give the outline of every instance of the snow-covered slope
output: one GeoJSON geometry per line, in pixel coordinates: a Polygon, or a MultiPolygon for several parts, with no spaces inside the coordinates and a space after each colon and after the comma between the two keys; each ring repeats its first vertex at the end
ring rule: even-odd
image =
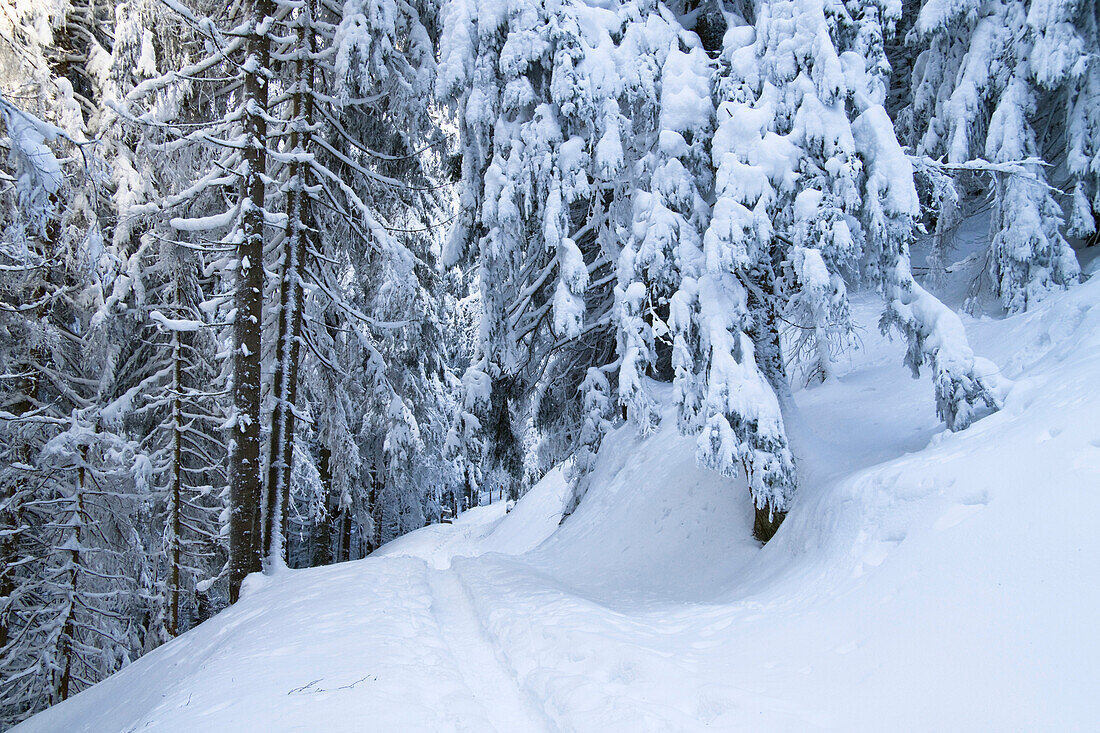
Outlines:
{"type": "Polygon", "coordinates": [[[1095,627],[1100,594],[1100,391],[1100,279],[1094,279],[1023,317],[967,322],[976,351],[995,360],[1015,383],[1003,411],[958,434],[944,433],[935,419],[928,380],[913,381],[901,365],[901,345],[878,338],[873,300],[856,304],[864,342],[831,385],[800,392],[791,432],[803,484],[795,506],[776,538],[763,549],[750,539],[750,508],[744,486],[696,468],[693,443],[667,426],[643,439],[623,429],[605,441],[591,491],[575,514],[558,527],[566,490],[559,470],[551,473],[506,516],[501,503],[467,513],[452,525],[429,527],[396,541],[364,561],[252,580],[241,603],[75,698],[28,721],[18,731],[521,731],[1094,730],[1100,713],[1100,636],[1095,627]]]}

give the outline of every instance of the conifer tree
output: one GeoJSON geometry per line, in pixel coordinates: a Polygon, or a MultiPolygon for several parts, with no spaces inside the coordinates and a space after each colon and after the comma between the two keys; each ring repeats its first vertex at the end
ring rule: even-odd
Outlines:
{"type": "MultiPolygon", "coordinates": [[[[0,670],[0,714],[7,723],[66,698],[113,672],[142,644],[145,633],[139,583],[145,563],[136,526],[137,508],[147,492],[147,465],[134,444],[112,424],[104,409],[112,352],[108,344],[90,337],[94,316],[111,276],[94,210],[102,180],[83,132],[82,115],[58,116],[65,130],[0,99],[9,150],[3,226],[3,370],[14,379],[4,380],[0,426],[4,434],[0,492],[3,528],[0,612],[0,670]]],[[[72,110],[69,83],[63,79],[56,85],[61,113],[72,110]]]]}
{"type": "MultiPolygon", "coordinates": [[[[1096,71],[1085,50],[1098,44],[1096,4],[1056,0],[943,3],[937,0],[922,3],[908,43],[919,50],[909,92],[912,104],[901,122],[916,153],[938,161],[953,178],[956,188],[977,187],[990,191],[994,204],[990,227],[991,244],[986,264],[993,291],[1005,311],[1018,312],[1050,291],[1065,287],[1077,281],[1080,269],[1066,235],[1089,236],[1095,229],[1095,172],[1087,162],[1095,155],[1097,134],[1092,105],[1085,102],[1096,71]],[[1061,201],[1060,189],[1070,195],[1061,201]]],[[[937,248],[945,248],[944,237],[956,221],[957,192],[938,199],[947,205],[937,224],[937,248]]]]}

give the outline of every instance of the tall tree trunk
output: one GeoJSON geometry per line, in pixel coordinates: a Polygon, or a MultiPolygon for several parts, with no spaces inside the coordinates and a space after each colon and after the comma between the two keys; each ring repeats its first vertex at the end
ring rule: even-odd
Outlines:
{"type": "MultiPolygon", "coordinates": [[[[775,293],[775,281],[772,271],[753,270],[754,285],[748,288],[748,306],[754,317],[753,331],[750,335],[753,339],[758,366],[775,393],[782,412],[788,414],[793,405],[793,397],[785,369],[779,328],[778,297],[775,293]]],[[[776,511],[774,506],[767,503],[763,506],[756,506],[753,533],[755,538],[766,543],[775,534],[786,515],[786,511],[776,511]]]]}
{"type": "MultiPolygon", "coordinates": [[[[167,619],[166,630],[169,635],[175,637],[178,633],[180,582],[181,540],[181,518],[183,441],[182,380],[182,359],[181,336],[178,331],[173,331],[172,424],[172,466],[171,484],[169,489],[168,520],[170,535],[168,550],[169,572],[167,592],[167,619]]],[[[179,282],[177,277],[176,286],[177,302],[181,302],[179,282]]]]}
{"type": "MultiPolygon", "coordinates": [[[[5,490],[0,496],[0,604],[5,605],[15,590],[13,573],[17,557],[16,552],[15,533],[19,525],[16,511],[10,505],[14,499],[14,492],[5,490]]],[[[0,613],[0,650],[4,649],[8,643],[9,634],[7,613],[0,613]]]]}
{"type": "MultiPolygon", "coordinates": [[[[522,475],[522,456],[520,442],[513,428],[512,408],[517,390],[517,377],[511,376],[493,380],[490,396],[490,422],[491,440],[489,454],[489,467],[498,469],[506,482],[508,494],[518,498],[517,477],[522,475]]],[[[492,499],[492,486],[489,485],[489,498],[492,499]]]]}
{"type": "MultiPolygon", "coordinates": [[[[0,496],[0,605],[5,605],[15,591],[15,580],[14,575],[18,558],[17,531],[22,526],[20,505],[23,481],[13,486],[5,486],[0,496]]],[[[16,415],[21,415],[33,409],[33,400],[37,395],[37,376],[31,376],[20,380],[20,385],[26,384],[25,398],[19,401],[12,411],[16,415]]],[[[9,640],[9,613],[0,612],[0,654],[6,647],[9,640]]],[[[30,449],[25,442],[18,450],[24,464],[31,465],[30,449]]]]}
{"type": "Polygon", "coordinates": [[[779,328],[779,314],[777,304],[780,296],[775,293],[775,278],[771,271],[754,270],[751,274],[754,281],[747,289],[748,297],[748,307],[753,316],[753,328],[750,335],[753,339],[758,366],[774,391],[782,409],[785,411],[792,406],[793,398],[785,368],[779,328]]]}
{"type": "Polygon", "coordinates": [[[464,472],[464,480],[463,493],[464,503],[463,512],[476,506],[477,498],[474,488],[473,482],[470,476],[471,469],[467,466],[464,472]]]}
{"type": "Polygon", "coordinates": [[[351,531],[352,527],[351,508],[347,507],[343,511],[341,519],[342,521],[340,551],[340,561],[347,561],[351,559],[351,531]]]}
{"type": "Polygon", "coordinates": [[[62,629],[59,639],[60,675],[52,704],[66,700],[72,692],[73,669],[75,650],[75,622],[74,615],[77,604],[76,596],[78,591],[79,571],[81,560],[79,547],[82,539],[81,528],[85,521],[83,501],[85,492],[87,447],[83,445],[80,449],[80,463],[77,469],[77,481],[75,489],[75,498],[74,516],[71,522],[72,536],[71,549],[67,550],[70,554],[71,567],[69,571],[68,606],[61,624],[62,629]]]}
{"type": "Polygon", "coordinates": [[[236,315],[234,322],[234,398],[235,420],[231,461],[231,487],[229,589],[231,603],[239,598],[241,583],[247,574],[261,570],[261,475],[260,374],[263,283],[264,218],[267,132],[268,84],[265,75],[270,59],[270,44],[264,21],[273,15],[273,3],[268,0],[255,0],[251,9],[253,25],[248,41],[244,77],[245,114],[243,119],[245,143],[242,155],[245,167],[239,186],[243,206],[235,299],[236,315]]]}
{"type": "MultiPolygon", "coordinates": [[[[285,545],[296,417],[294,406],[296,399],[302,319],[302,272],[305,265],[306,245],[315,231],[311,209],[309,163],[296,159],[291,163],[287,199],[288,217],[285,250],[285,263],[281,286],[274,382],[275,402],[273,410],[265,504],[264,553],[269,563],[286,556],[285,545]]],[[[292,96],[290,151],[303,156],[310,148],[310,130],[313,123],[314,39],[310,4],[306,3],[298,20],[298,57],[296,63],[297,90],[292,96]]]]}
{"type": "Polygon", "coordinates": [[[331,564],[334,560],[332,528],[338,517],[337,504],[332,495],[331,451],[322,447],[319,452],[319,460],[318,471],[321,485],[324,493],[325,515],[314,527],[312,535],[312,541],[313,549],[310,560],[311,566],[317,567],[331,564]]]}
{"type": "Polygon", "coordinates": [[[382,545],[382,531],[384,515],[383,497],[385,489],[384,468],[377,462],[370,471],[371,481],[371,488],[368,496],[371,516],[373,520],[373,527],[369,537],[365,537],[366,550],[368,554],[382,545]]]}

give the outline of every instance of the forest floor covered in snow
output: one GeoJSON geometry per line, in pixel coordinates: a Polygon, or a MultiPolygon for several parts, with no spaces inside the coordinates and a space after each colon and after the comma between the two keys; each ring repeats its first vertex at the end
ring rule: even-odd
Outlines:
{"type": "Polygon", "coordinates": [[[936,418],[928,376],[916,382],[902,365],[903,344],[879,337],[874,295],[854,300],[862,347],[845,358],[831,384],[798,391],[790,428],[801,477],[800,495],[781,530],[765,548],[751,539],[751,508],[745,486],[695,467],[693,439],[678,436],[672,418],[648,438],[623,428],[605,440],[589,495],[559,528],[565,488],[560,470],[553,471],[506,515],[500,502],[400,538],[363,561],[250,579],[241,602],[90,689],[26,722],[18,731],[523,731],[1094,730],[1100,715],[1100,634],[1096,627],[1100,586],[1100,278],[1094,278],[1027,314],[1003,320],[965,319],[975,352],[993,360],[1014,383],[1003,410],[958,434],[947,433],[936,418]]]}

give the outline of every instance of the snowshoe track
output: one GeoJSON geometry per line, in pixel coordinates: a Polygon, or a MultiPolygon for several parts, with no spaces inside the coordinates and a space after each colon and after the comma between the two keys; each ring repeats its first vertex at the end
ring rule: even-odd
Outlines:
{"type": "Polygon", "coordinates": [[[440,627],[441,635],[476,702],[484,710],[486,718],[498,733],[512,733],[522,731],[555,731],[556,727],[532,697],[523,690],[514,672],[498,651],[479,618],[468,591],[455,569],[429,570],[427,576],[432,599],[431,609],[440,627]]]}

